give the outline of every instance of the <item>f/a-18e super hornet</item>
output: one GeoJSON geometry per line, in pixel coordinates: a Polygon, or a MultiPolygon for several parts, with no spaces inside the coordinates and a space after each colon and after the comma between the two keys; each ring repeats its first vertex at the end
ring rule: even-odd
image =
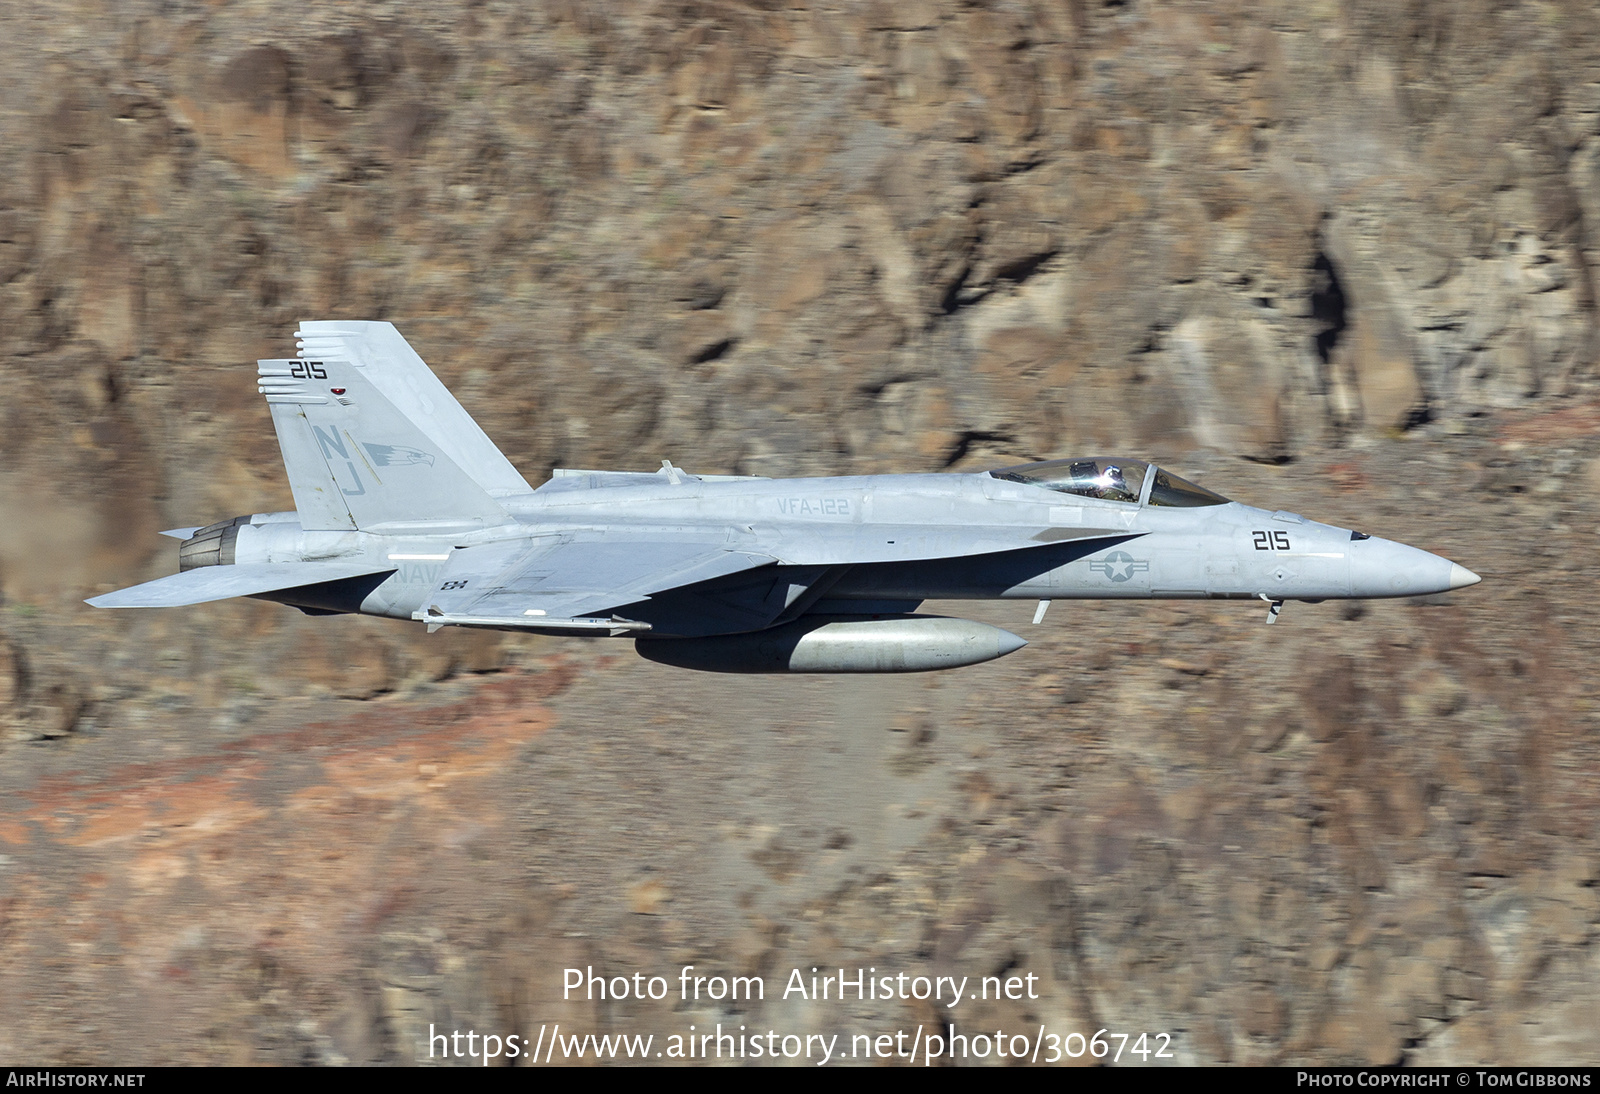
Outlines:
{"type": "Polygon", "coordinates": [[[259,514],[163,533],[181,539],[179,573],[88,600],[99,607],[177,606],[241,596],[280,602],[313,614],[357,613],[417,621],[428,628],[475,627],[563,635],[633,637],[642,656],[674,666],[730,672],[902,672],[970,665],[1003,656],[1026,644],[1006,630],[968,620],[914,614],[927,599],[1023,599],[1039,601],[1036,624],[1052,600],[1094,598],[1235,598],[1267,601],[1269,623],[1285,601],[1430,595],[1475,584],[1478,576],[1451,561],[1399,543],[1236,502],[1143,461],[1119,458],[1053,460],[984,472],[797,478],[689,474],[666,461],[654,472],[558,470],[538,489],[531,488],[390,323],[341,321],[301,323],[295,359],[258,362],[259,390],[269,404],[297,509],[259,514]]]}

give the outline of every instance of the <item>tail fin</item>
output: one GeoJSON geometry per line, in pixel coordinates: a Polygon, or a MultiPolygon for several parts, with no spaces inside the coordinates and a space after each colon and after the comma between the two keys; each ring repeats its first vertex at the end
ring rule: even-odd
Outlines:
{"type": "Polygon", "coordinates": [[[300,325],[298,359],[258,361],[259,389],[269,404],[302,526],[309,529],[368,529],[385,524],[495,525],[509,519],[498,498],[531,490],[528,485],[391,324],[376,322],[310,322],[300,325]]]}

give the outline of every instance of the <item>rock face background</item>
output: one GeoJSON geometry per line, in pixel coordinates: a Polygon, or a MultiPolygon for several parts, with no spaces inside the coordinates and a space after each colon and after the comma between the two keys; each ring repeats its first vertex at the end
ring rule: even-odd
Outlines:
{"type": "Polygon", "coordinates": [[[376,3],[362,8],[64,2],[0,9],[0,588],[0,989],[0,1057],[10,1062],[403,1061],[426,1058],[427,1028],[673,1032],[720,1021],[791,1032],[883,1032],[941,1019],[925,1006],[561,1004],[561,969],[766,974],[813,966],[1041,976],[1041,1001],[972,1006],[974,1025],[1170,1032],[1183,1061],[1596,1063],[1600,990],[1595,551],[1599,522],[1600,19],[1589,2],[1261,2],[461,4],[376,3]],[[1297,510],[1443,552],[1485,575],[1484,585],[1427,604],[1289,606],[1272,631],[1241,605],[1060,605],[1032,631],[1026,605],[959,606],[1034,639],[1005,662],[928,678],[743,680],[676,674],[614,645],[439,634],[243,601],[171,613],[95,613],[81,597],[173,570],[161,528],[292,506],[251,362],[288,354],[300,318],[391,319],[532,481],[557,465],[793,475],[974,468],[1095,450],[1154,458],[1239,499],[1297,510]]]}

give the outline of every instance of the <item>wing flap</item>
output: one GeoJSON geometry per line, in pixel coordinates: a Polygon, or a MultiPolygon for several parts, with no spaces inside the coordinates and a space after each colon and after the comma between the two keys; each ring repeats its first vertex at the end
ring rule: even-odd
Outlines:
{"type": "Polygon", "coordinates": [[[277,591],[313,584],[375,574],[391,570],[394,566],[375,566],[369,562],[316,562],[312,563],[250,564],[200,567],[92,598],[85,602],[93,606],[109,608],[181,606],[277,591]]]}

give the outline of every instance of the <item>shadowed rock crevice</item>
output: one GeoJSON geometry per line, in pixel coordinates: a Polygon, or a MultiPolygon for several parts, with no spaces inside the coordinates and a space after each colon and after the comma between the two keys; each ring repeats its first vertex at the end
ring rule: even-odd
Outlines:
{"type": "Polygon", "coordinates": [[[1015,439],[1010,433],[990,431],[969,431],[960,435],[953,446],[946,455],[940,470],[947,470],[957,465],[971,453],[974,448],[992,444],[1005,447],[1015,444],[1015,439]]]}
{"type": "Polygon", "coordinates": [[[1319,247],[1312,261],[1311,291],[1310,298],[1312,320],[1316,328],[1314,343],[1318,357],[1325,368],[1330,365],[1333,353],[1346,330],[1348,302],[1343,284],[1331,257],[1319,247]]]}
{"type": "Polygon", "coordinates": [[[737,339],[727,338],[716,342],[692,354],[689,359],[689,364],[702,364],[717,360],[723,357],[732,350],[737,343],[737,339]]]}
{"type": "Polygon", "coordinates": [[[1025,282],[1056,255],[1056,251],[1051,250],[1023,256],[997,268],[995,272],[996,279],[1007,281],[1020,285],[1025,282]]]}

